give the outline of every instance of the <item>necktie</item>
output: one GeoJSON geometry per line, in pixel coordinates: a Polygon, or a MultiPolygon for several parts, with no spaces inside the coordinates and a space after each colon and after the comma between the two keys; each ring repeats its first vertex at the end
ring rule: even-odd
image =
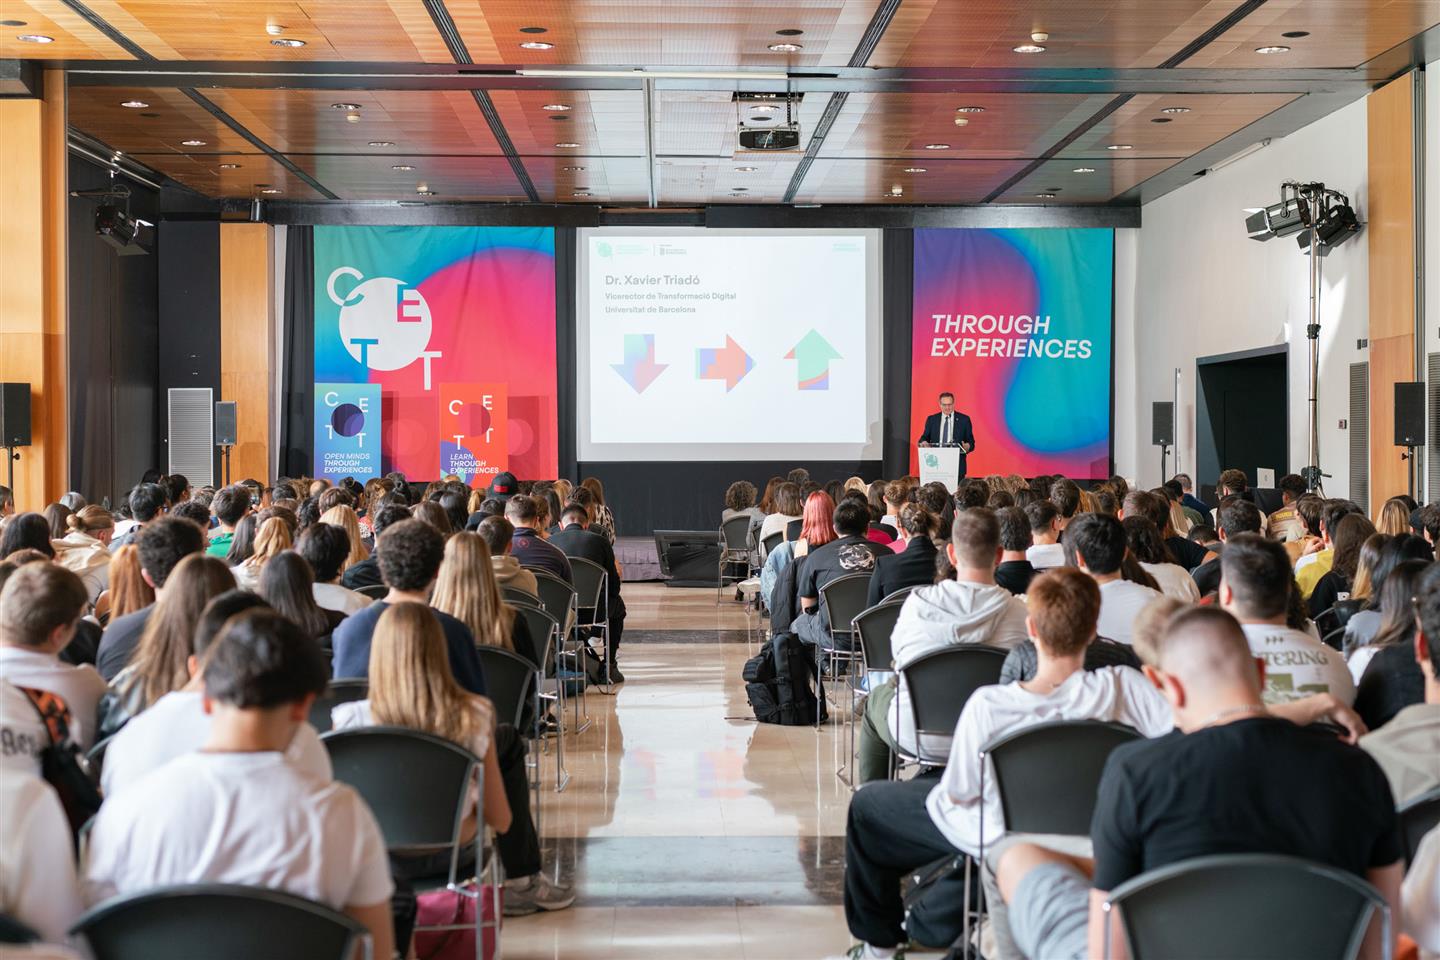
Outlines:
{"type": "Polygon", "coordinates": [[[951,443],[951,416],[947,414],[944,418],[944,428],[942,432],[942,445],[947,445],[951,443]]]}

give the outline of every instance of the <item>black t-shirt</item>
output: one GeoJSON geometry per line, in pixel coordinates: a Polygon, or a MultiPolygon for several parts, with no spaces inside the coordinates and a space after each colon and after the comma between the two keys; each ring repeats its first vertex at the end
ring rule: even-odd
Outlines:
{"type": "Polygon", "coordinates": [[[150,616],[154,609],[153,605],[112,620],[102,635],[96,658],[96,668],[108,683],[127,665],[136,648],[150,616]]]}
{"type": "Polygon", "coordinates": [[[1031,581],[1039,572],[1026,560],[1003,562],[997,566],[994,576],[997,584],[1003,587],[1013,595],[1020,596],[1025,594],[1031,581]]]}
{"type": "Polygon", "coordinates": [[[798,579],[797,596],[819,599],[819,589],[840,576],[857,573],[870,573],[874,570],[876,556],[882,552],[893,553],[888,548],[870,541],[864,536],[847,536],[828,543],[808,553],[798,579]]]}
{"type": "Polygon", "coordinates": [[[379,565],[378,557],[372,555],[348,568],[342,575],[341,584],[348,589],[357,590],[362,587],[384,585],[379,565]]]}
{"type": "Polygon", "coordinates": [[[1340,599],[1346,599],[1352,588],[1351,581],[1343,574],[1332,569],[1317,582],[1308,600],[1308,609],[1310,617],[1314,619],[1333,607],[1340,599]]]}
{"type": "Polygon", "coordinates": [[[1372,731],[1381,727],[1407,706],[1423,702],[1425,681],[1414,655],[1413,633],[1405,642],[1386,645],[1375,654],[1366,668],[1358,684],[1354,708],[1372,731]]]}
{"type": "Polygon", "coordinates": [[[1183,537],[1177,536],[1166,538],[1165,542],[1176,562],[1188,571],[1194,571],[1201,563],[1208,550],[1202,545],[1183,537]]]}
{"type": "Polygon", "coordinates": [[[1192,576],[1202,597],[1206,596],[1218,590],[1222,572],[1220,559],[1218,558],[1201,565],[1193,571],[1192,576]]]}
{"type": "Polygon", "coordinates": [[[1177,731],[1163,737],[1122,745],[1111,754],[1103,774],[1091,830],[1095,859],[1094,889],[1107,891],[1148,870],[1199,856],[1233,853],[1268,853],[1294,856],[1321,862],[1363,877],[1366,870],[1395,864],[1403,855],[1393,797],[1383,772],[1365,751],[1343,743],[1332,734],[1268,717],[1253,717],[1185,734],[1177,731]]]}

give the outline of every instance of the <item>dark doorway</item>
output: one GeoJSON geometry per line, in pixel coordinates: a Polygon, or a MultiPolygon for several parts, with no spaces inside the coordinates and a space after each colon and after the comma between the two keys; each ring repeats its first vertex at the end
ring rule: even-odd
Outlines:
{"type": "Polygon", "coordinates": [[[1197,439],[1197,484],[1212,487],[1221,470],[1232,468],[1244,470],[1252,486],[1258,486],[1257,473],[1260,468],[1274,470],[1276,479],[1288,472],[1288,344],[1197,359],[1196,435],[1197,439]]]}

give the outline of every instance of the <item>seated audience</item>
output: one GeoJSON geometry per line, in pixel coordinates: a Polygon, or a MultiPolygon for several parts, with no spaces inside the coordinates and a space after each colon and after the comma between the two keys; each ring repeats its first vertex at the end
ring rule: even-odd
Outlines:
{"type": "MultiPolygon", "coordinates": [[[[1216,495],[1222,505],[1227,499],[1237,498],[1256,505],[1255,493],[1249,487],[1248,477],[1244,471],[1234,468],[1223,470],[1217,480],[1216,495]]],[[[1269,520],[1264,513],[1260,512],[1261,526],[1256,532],[1265,530],[1269,520]]],[[[1218,508],[1211,511],[1211,519],[1219,524],[1218,508]]]]}
{"type": "MultiPolygon", "coordinates": [[[[398,522],[386,528],[376,542],[383,580],[390,590],[384,598],[346,618],[332,634],[333,658],[332,671],[334,679],[363,678],[368,675],[372,638],[376,624],[389,604],[410,601],[428,605],[443,557],[444,539],[434,528],[421,521],[412,519],[398,522]]],[[[459,683],[473,694],[485,695],[483,671],[475,652],[475,641],[468,627],[451,615],[431,609],[445,634],[452,672],[459,683]]]]}
{"type": "MultiPolygon", "coordinates": [[[[1404,560],[1418,560],[1428,563],[1434,559],[1432,548],[1424,539],[1413,534],[1406,533],[1385,538],[1374,560],[1369,565],[1369,583],[1368,597],[1362,609],[1352,615],[1345,623],[1344,647],[1355,675],[1353,652],[1368,643],[1375,637],[1387,612],[1384,586],[1389,574],[1404,560]]],[[[1397,597],[1401,608],[1395,611],[1397,619],[1409,614],[1410,597],[1397,597]]],[[[1364,551],[1362,547],[1362,565],[1364,551]]]]}
{"type": "Polygon", "coordinates": [[[778,611],[779,617],[778,629],[782,626],[787,630],[799,611],[795,602],[795,587],[798,568],[791,569],[795,561],[807,556],[810,550],[824,546],[837,538],[833,523],[835,505],[828,495],[817,489],[806,499],[802,512],[802,527],[792,537],[787,529],[785,541],[769,554],[761,573],[761,592],[767,606],[772,612],[772,624],[778,611]]]}
{"type": "MultiPolygon", "coordinates": [[[[205,544],[204,532],[190,521],[172,517],[161,517],[144,526],[136,540],[141,575],[145,583],[152,589],[157,600],[164,594],[165,583],[176,566],[189,555],[202,552],[205,544]]],[[[112,617],[102,636],[96,662],[100,676],[111,681],[129,661],[155,608],[152,604],[122,616],[112,617]]]]}
{"type": "Polygon", "coordinates": [[[285,551],[290,550],[293,544],[291,529],[282,517],[274,515],[266,517],[263,512],[250,515],[255,518],[256,530],[252,549],[248,557],[231,568],[238,586],[243,589],[256,590],[261,579],[263,570],[273,558],[285,551]]]}
{"type": "Polygon", "coordinates": [[[538,584],[533,572],[522,567],[519,560],[512,554],[514,525],[502,515],[496,515],[481,522],[476,531],[486,543],[490,551],[492,569],[501,589],[510,588],[517,589],[533,597],[538,595],[538,584]]]}
{"type": "Polygon", "coordinates": [[[165,511],[168,497],[164,488],[158,484],[142,482],[132,489],[126,498],[125,504],[129,509],[130,519],[116,524],[115,531],[110,542],[110,548],[112,552],[123,546],[134,544],[139,532],[143,527],[165,511]]]}
{"type": "Polygon", "coordinates": [[[1155,523],[1146,515],[1128,515],[1122,522],[1126,535],[1128,548],[1132,557],[1139,562],[1141,568],[1155,580],[1162,593],[1186,602],[1197,602],[1201,596],[1194,580],[1184,567],[1174,562],[1173,558],[1155,523]]]}
{"type": "Polygon", "coordinates": [[[1035,570],[1041,571],[1066,564],[1064,549],[1059,540],[1061,529],[1060,515],[1057,506],[1047,498],[1038,500],[1024,508],[1031,527],[1032,545],[1026,550],[1026,558],[1035,570]]]}
{"type": "Polygon", "coordinates": [[[1388,723],[1407,706],[1423,702],[1425,690],[1424,676],[1414,655],[1414,638],[1418,613],[1413,605],[1428,600],[1425,591],[1440,582],[1433,574],[1437,564],[1426,565],[1421,561],[1405,561],[1397,566],[1386,579],[1384,590],[1387,608],[1397,611],[1394,620],[1387,619],[1372,643],[1356,652],[1356,657],[1370,649],[1369,660],[1360,673],[1355,702],[1356,710],[1373,730],[1388,723]],[[1409,605],[1403,601],[1403,595],[1408,593],[1411,598],[1409,605]],[[1413,613],[1406,616],[1407,605],[1413,613]]]}
{"type": "Polygon", "coordinates": [[[144,578],[141,568],[138,548],[133,542],[112,553],[108,575],[109,586],[97,601],[95,611],[97,619],[103,625],[149,606],[155,602],[155,591],[144,578]]]}
{"type": "MultiPolygon", "coordinates": [[[[1001,555],[999,524],[994,514],[983,507],[956,513],[945,554],[955,569],[955,578],[918,588],[906,597],[891,635],[892,653],[897,671],[922,656],[954,644],[978,644],[1009,650],[1026,638],[1026,604],[995,583],[994,572],[1001,555]]],[[[881,779],[888,775],[890,754],[897,744],[929,765],[941,763],[951,748],[947,737],[928,734],[917,743],[908,688],[898,673],[896,678],[874,688],[867,699],[859,740],[857,770],[861,783],[881,779]]]]}
{"type": "MultiPolygon", "coordinates": [[[[462,826],[462,839],[471,841],[480,826],[476,816],[497,833],[496,846],[505,869],[505,916],[515,916],[567,907],[575,899],[572,892],[552,887],[543,873],[537,835],[530,815],[523,742],[510,724],[497,724],[493,703],[462,688],[450,672],[443,633],[427,607],[406,601],[388,608],[376,625],[370,666],[368,699],[337,705],[332,711],[336,730],[375,724],[421,730],[455,743],[478,757],[483,765],[483,797],[474,797],[475,807],[462,826]]],[[[435,857],[395,858],[400,873],[419,877],[449,869],[449,851],[435,857]]],[[[462,856],[462,867],[473,868],[473,845],[462,856]]]]}
{"type": "Polygon", "coordinates": [[[91,905],[113,896],[179,883],[235,883],[279,889],[343,910],[370,931],[376,957],[391,957],[394,939],[390,903],[393,886],[385,841],[371,812],[352,787],[308,775],[284,756],[315,698],[327,686],[320,648],[276,612],[254,610],[238,614],[228,623],[204,659],[203,707],[212,722],[203,748],[168,761],[107,800],[92,826],[85,872],[85,895],[91,905]]]}
{"type": "Polygon", "coordinates": [[[1308,546],[1296,563],[1295,572],[1304,598],[1308,600],[1319,580],[1332,568],[1334,556],[1334,535],[1341,520],[1347,515],[1360,512],[1358,506],[1347,500],[1331,499],[1323,501],[1320,512],[1319,541],[1308,546]]]}
{"type": "Polygon", "coordinates": [[[572,571],[568,559],[562,550],[546,541],[541,535],[545,528],[540,502],[534,497],[518,495],[507,500],[505,517],[514,527],[511,542],[511,553],[522,566],[543,571],[573,585],[572,571]]]}
{"type": "Polygon", "coordinates": [[[1331,568],[1316,581],[1307,598],[1310,617],[1316,618],[1340,601],[1350,597],[1358,567],[1360,553],[1365,541],[1376,533],[1373,524],[1360,513],[1343,516],[1337,524],[1332,542],[1332,555],[1331,568]]]}
{"type": "Polygon", "coordinates": [[[1440,825],[1425,834],[1403,883],[1401,896],[1402,904],[1401,930],[1415,942],[1419,950],[1419,960],[1437,960],[1440,956],[1440,825]]]}
{"type": "Polygon", "coordinates": [[[867,594],[867,606],[873,606],[897,591],[911,586],[929,586],[935,579],[937,548],[932,538],[936,533],[936,518],[918,504],[907,503],[901,510],[898,520],[898,528],[903,538],[903,549],[899,552],[877,555],[867,594]]]}
{"type": "Polygon", "coordinates": [[[1067,556],[1073,556],[1074,565],[1094,578],[1099,585],[1102,601],[1099,616],[1099,635],[1123,643],[1131,643],[1134,619],[1142,609],[1160,594],[1158,590],[1125,578],[1122,572],[1128,549],[1125,531],[1121,521],[1106,515],[1087,513],[1078,515],[1067,529],[1065,545],[1067,556]]]}
{"type": "Polygon", "coordinates": [[[1304,538],[1305,526],[1299,515],[1296,503],[1307,491],[1305,482],[1299,475],[1287,474],[1278,479],[1277,486],[1281,494],[1282,507],[1269,516],[1264,532],[1271,539],[1283,542],[1295,541],[1304,538]]]}
{"type": "Polygon", "coordinates": [[[602,482],[597,478],[592,476],[583,479],[580,486],[590,491],[594,499],[594,507],[593,524],[597,531],[603,535],[613,546],[617,535],[617,525],[612,511],[607,505],[602,482]]]}
{"type": "MultiPolygon", "coordinates": [[[[367,558],[347,567],[341,562],[341,585],[348,590],[357,590],[362,587],[383,585],[378,558],[373,551],[367,558]]],[[[386,527],[410,518],[410,513],[408,508],[398,503],[390,503],[380,508],[370,519],[374,539],[378,542],[378,538],[386,527]]],[[[344,559],[349,560],[349,550],[350,540],[347,532],[346,537],[346,555],[344,559]]]]}
{"type": "MultiPolygon", "coordinates": [[[[1223,501],[1216,511],[1218,518],[1218,539],[1221,546],[1230,539],[1244,533],[1259,534],[1263,527],[1263,516],[1256,506],[1247,500],[1236,497],[1223,501]]],[[[1220,549],[1210,551],[1215,557],[1198,566],[1192,574],[1201,595],[1208,596],[1218,589],[1221,574],[1220,549]]]]}
{"type": "Polygon", "coordinates": [[[580,504],[572,503],[565,508],[560,519],[561,530],[550,538],[550,544],[560,549],[567,557],[587,560],[599,566],[606,574],[606,610],[608,614],[608,649],[605,654],[610,666],[610,679],[617,683],[625,681],[618,667],[618,650],[623,633],[626,611],[621,592],[621,573],[611,544],[603,535],[591,530],[587,511],[580,504]]]}
{"type": "Polygon", "coordinates": [[[235,535],[236,525],[247,515],[252,512],[251,492],[247,487],[238,484],[225,487],[218,491],[210,505],[211,512],[220,525],[210,537],[206,551],[207,555],[223,559],[229,554],[235,535]]]}
{"type": "MultiPolygon", "coordinates": [[[[1168,707],[1139,671],[1115,666],[1090,672],[1082,669],[1085,648],[1094,638],[1102,599],[1094,580],[1073,569],[1059,569],[1041,574],[1031,585],[1025,626],[1040,655],[1040,667],[1034,680],[979,688],[965,705],[958,722],[944,775],[938,785],[930,778],[872,784],[856,792],[851,801],[846,828],[845,911],[850,932],[863,945],[852,957],[889,957],[905,942],[901,880],[906,874],[937,859],[963,852],[975,856],[981,843],[980,818],[984,808],[984,844],[992,844],[1004,831],[1004,820],[991,775],[982,794],[979,749],[996,736],[1045,722],[1060,720],[1104,720],[1132,725],[1146,736],[1160,737],[1174,726],[1168,707]]],[[[956,516],[956,528],[977,512],[971,509],[956,516]]]]}
{"type": "Polygon", "coordinates": [[[839,645],[849,650],[849,639],[841,641],[832,636],[828,610],[821,602],[821,589],[842,576],[857,574],[870,575],[874,570],[876,557],[892,552],[868,539],[869,516],[868,505],[847,496],[836,507],[831,518],[836,538],[830,542],[809,550],[796,574],[796,588],[801,615],[793,621],[794,632],[805,642],[827,650],[839,645]]]}
{"type": "Polygon", "coordinates": [[[93,667],[70,665],[57,656],[70,643],[87,602],[85,587],[77,575],[51,562],[30,562],[11,573],[0,592],[0,679],[24,690],[44,691],[62,700],[69,713],[70,734],[81,749],[88,749],[96,740],[98,704],[107,687],[93,667]]]}
{"type": "Polygon", "coordinates": [[[1414,501],[1407,496],[1397,496],[1390,498],[1383,504],[1374,521],[1377,532],[1390,536],[1394,536],[1411,533],[1410,515],[1416,508],[1414,501]]]}
{"type": "Polygon", "coordinates": [[[1348,705],[1355,702],[1355,685],[1340,653],[1317,640],[1312,634],[1287,626],[1287,605],[1295,584],[1283,546],[1254,532],[1229,538],[1221,557],[1222,573],[1218,595],[1219,605],[1239,621],[1253,655],[1263,662],[1263,698],[1266,703],[1282,703],[1317,693],[1329,693],[1348,705]]]}
{"type": "MultiPolygon", "coordinates": [[[[204,530],[208,530],[212,522],[212,517],[209,507],[198,499],[187,499],[176,506],[169,515],[191,520],[204,530]]],[[[112,551],[117,550],[112,541],[112,551]]]]}
{"type": "MultiPolygon", "coordinates": [[[[107,745],[100,782],[107,797],[112,797],[154,769],[179,756],[199,751],[210,736],[211,716],[203,707],[204,680],[201,672],[205,656],[230,618],[252,609],[269,609],[264,599],[249,591],[232,590],[215,597],[206,605],[193,632],[185,659],[185,682],[160,696],[149,708],[126,723],[107,745]]],[[[284,754],[296,767],[321,781],[332,779],[331,763],[315,729],[307,722],[300,725],[284,754]]]]}
{"type": "Polygon", "coordinates": [[[67,519],[68,531],[64,537],[52,541],[56,562],[80,576],[86,587],[91,607],[95,604],[101,594],[108,586],[108,575],[110,558],[109,547],[114,528],[114,519],[107,509],[94,505],[88,505],[72,513],[67,519]]]}
{"type": "MultiPolygon", "coordinates": [[[[1206,854],[1249,852],[1295,856],[1343,869],[1371,882],[1393,904],[1397,902],[1403,865],[1393,799],[1380,769],[1366,754],[1327,733],[1266,716],[1258,673],[1243,631],[1228,614],[1210,607],[1183,612],[1171,621],[1159,648],[1159,665],[1145,671],[1169,701],[1179,730],[1157,739],[1121,745],[1110,757],[1101,784],[1092,830],[1094,862],[1022,843],[1012,844],[999,858],[997,881],[1007,906],[1009,928],[1024,956],[1056,960],[1106,956],[1104,934],[1109,919],[1101,907],[1108,892],[1145,871],[1206,854]],[[1226,816],[1215,816],[1217,797],[1224,797],[1226,816]]],[[[1123,943],[1111,942],[1108,956],[1123,956],[1123,943]]]]}
{"type": "Polygon", "coordinates": [[[361,562],[369,557],[370,551],[365,545],[360,529],[357,516],[352,508],[344,504],[339,504],[321,512],[320,522],[338,527],[346,532],[350,547],[346,560],[342,567],[342,573],[351,566],[361,562]]]}
{"type": "Polygon", "coordinates": [[[295,544],[295,550],[308,564],[313,574],[313,601],[321,608],[346,616],[371,604],[372,599],[340,585],[341,570],[349,554],[350,546],[348,535],[341,528],[321,523],[308,528],[300,534],[295,544]]]}
{"type": "MultiPolygon", "coordinates": [[[[34,930],[42,942],[54,945],[66,944],[69,929],[83,912],[69,822],[54,787],[33,773],[6,768],[0,776],[0,807],[4,828],[0,833],[0,913],[34,930]]],[[[13,954],[5,947],[0,952],[15,957],[29,956],[31,951],[16,947],[13,954]]]]}
{"type": "Polygon", "coordinates": [[[497,647],[508,650],[538,664],[542,652],[531,635],[524,619],[516,615],[515,609],[504,601],[491,563],[488,545],[481,535],[462,531],[447,541],[432,600],[434,608],[455,617],[469,628],[477,645],[497,647]]]}
{"type": "Polygon", "coordinates": [[[321,642],[322,647],[328,647],[331,634],[345,618],[346,614],[320,607],[314,597],[314,583],[312,571],[306,560],[292,549],[279,554],[267,563],[261,576],[257,592],[272,608],[298,625],[307,636],[321,642]]]}
{"type": "Polygon", "coordinates": [[[996,582],[1016,596],[1023,596],[1027,591],[1029,584],[1039,572],[1027,558],[1027,552],[1033,544],[1033,540],[1029,518],[1022,508],[1011,506],[998,510],[996,514],[1000,524],[1000,543],[1003,553],[995,574],[996,582]]]}
{"type": "Polygon", "coordinates": [[[0,561],[21,550],[30,549],[39,551],[51,560],[55,557],[49,522],[41,514],[28,512],[14,515],[7,520],[3,528],[0,528],[0,561]]]}
{"type": "Polygon", "coordinates": [[[741,480],[731,483],[725,493],[724,501],[725,505],[721,515],[721,525],[738,516],[747,516],[750,520],[749,534],[752,541],[756,539],[756,535],[766,516],[756,505],[756,489],[750,482],[741,480]]]}

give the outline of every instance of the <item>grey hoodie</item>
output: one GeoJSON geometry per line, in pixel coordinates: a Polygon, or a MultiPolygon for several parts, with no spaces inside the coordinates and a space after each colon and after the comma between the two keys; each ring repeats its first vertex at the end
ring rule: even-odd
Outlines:
{"type": "MultiPolygon", "coordinates": [[[[1025,603],[998,585],[955,581],[944,581],[914,591],[906,598],[892,633],[892,652],[897,668],[903,667],[926,653],[954,644],[983,644],[1008,651],[1027,638],[1025,603]]],[[[902,679],[896,698],[896,707],[889,712],[889,730],[902,748],[912,753],[916,748],[912,710],[908,692],[902,679]]],[[[948,758],[951,736],[926,735],[920,755],[928,763],[944,764],[948,758]]]]}
{"type": "Polygon", "coordinates": [[[495,576],[501,587],[513,587],[534,595],[538,595],[538,584],[533,573],[523,568],[518,559],[511,555],[507,554],[502,556],[492,556],[491,561],[495,576]]]}

